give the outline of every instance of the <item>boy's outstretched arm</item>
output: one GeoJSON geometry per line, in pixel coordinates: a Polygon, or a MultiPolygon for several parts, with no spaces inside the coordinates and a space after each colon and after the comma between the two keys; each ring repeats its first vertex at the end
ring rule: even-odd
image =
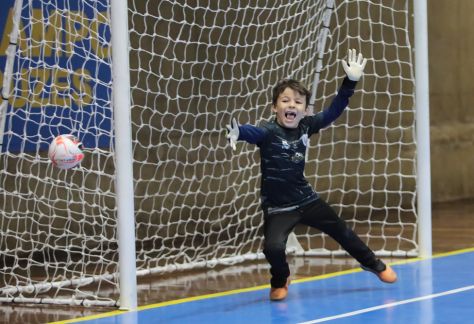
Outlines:
{"type": "Polygon", "coordinates": [[[346,73],[346,77],[343,82],[336,96],[329,107],[322,112],[322,128],[327,126],[336,120],[342,113],[347,106],[350,98],[353,95],[355,87],[357,83],[363,75],[363,71],[367,63],[367,59],[363,57],[361,53],[357,54],[355,49],[349,49],[348,54],[347,61],[343,59],[342,64],[343,68],[346,73]]]}
{"type": "Polygon", "coordinates": [[[263,129],[247,124],[239,125],[235,118],[233,118],[231,124],[227,125],[227,132],[228,130],[227,138],[232,149],[236,151],[236,142],[239,140],[243,140],[251,144],[256,144],[260,143],[263,139],[265,135],[265,131],[263,129]]]}

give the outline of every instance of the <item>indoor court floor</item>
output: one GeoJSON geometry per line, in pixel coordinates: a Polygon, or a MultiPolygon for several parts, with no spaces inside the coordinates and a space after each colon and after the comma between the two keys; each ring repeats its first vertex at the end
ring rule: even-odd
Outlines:
{"type": "Polygon", "coordinates": [[[92,307],[88,308],[42,305],[0,304],[0,323],[46,323],[50,322],[71,323],[268,323],[317,323],[327,321],[338,323],[469,323],[474,317],[474,276],[471,269],[474,264],[474,201],[460,201],[433,205],[433,259],[386,259],[398,273],[399,281],[393,285],[381,283],[373,274],[362,271],[351,258],[289,258],[292,282],[287,300],[280,302],[269,302],[268,297],[268,267],[264,261],[255,263],[171,275],[142,278],[138,281],[139,297],[139,311],[123,313],[114,309],[92,307]]]}
{"type": "Polygon", "coordinates": [[[137,323],[300,323],[318,323],[331,321],[338,323],[463,323],[474,318],[474,278],[471,267],[465,265],[474,265],[474,249],[466,249],[428,259],[405,261],[393,266],[399,276],[399,282],[395,284],[386,284],[379,282],[373,274],[356,269],[319,277],[297,280],[290,285],[290,291],[287,299],[279,302],[268,302],[268,288],[260,287],[205,296],[174,302],[167,302],[142,308],[136,312],[108,314],[101,318],[97,317],[81,322],[90,324],[137,323]]]}

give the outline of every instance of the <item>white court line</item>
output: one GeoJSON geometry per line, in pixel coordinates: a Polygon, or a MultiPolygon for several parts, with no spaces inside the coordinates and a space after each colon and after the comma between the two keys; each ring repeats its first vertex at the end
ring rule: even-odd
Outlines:
{"type": "Polygon", "coordinates": [[[419,297],[395,302],[373,307],[363,309],[355,311],[323,318],[313,320],[299,323],[300,324],[310,324],[323,322],[338,319],[352,316],[373,311],[392,307],[401,305],[420,301],[428,299],[431,299],[448,295],[466,291],[469,290],[474,289],[474,285],[463,287],[460,288],[443,292],[424,296],[419,297]]]}

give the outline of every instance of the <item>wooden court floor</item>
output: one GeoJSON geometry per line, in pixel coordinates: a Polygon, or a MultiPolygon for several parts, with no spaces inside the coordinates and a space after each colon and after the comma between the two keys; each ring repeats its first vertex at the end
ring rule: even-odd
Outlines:
{"type": "MultiPolygon", "coordinates": [[[[196,296],[207,295],[220,292],[264,285],[268,284],[268,269],[265,262],[258,262],[224,268],[219,268],[201,272],[183,273],[168,277],[158,276],[144,279],[140,279],[138,287],[139,291],[139,305],[141,306],[196,296]]],[[[458,202],[441,203],[433,205],[433,252],[436,254],[474,247],[474,201],[456,201],[458,202]]],[[[28,305],[0,304],[0,323],[44,323],[71,319],[99,314],[113,309],[107,308],[85,308],[43,305],[28,305]]],[[[359,266],[350,258],[291,258],[289,262],[291,267],[293,280],[322,275],[355,268],[359,266]]],[[[398,260],[385,260],[389,262],[398,260]]]]}

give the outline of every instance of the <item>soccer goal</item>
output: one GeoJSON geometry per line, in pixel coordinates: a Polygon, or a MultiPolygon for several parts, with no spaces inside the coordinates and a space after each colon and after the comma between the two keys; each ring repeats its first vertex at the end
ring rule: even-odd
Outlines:
{"type": "MultiPolygon", "coordinates": [[[[415,88],[413,49],[413,1],[344,1],[340,0],[248,1],[237,0],[219,1],[128,1],[86,0],[73,1],[7,0],[1,19],[0,65],[2,78],[0,184],[0,302],[16,302],[119,306],[132,309],[136,305],[135,276],[223,265],[262,258],[262,215],[259,198],[259,157],[256,147],[240,143],[234,153],[227,146],[224,127],[234,116],[242,123],[254,123],[271,118],[271,88],[281,78],[293,77],[312,87],[313,99],[310,109],[315,113],[328,105],[345,75],[340,63],[349,48],[356,48],[370,60],[346,112],[334,125],[312,138],[308,152],[306,174],[314,187],[380,256],[412,256],[420,254],[420,218],[417,188],[419,152],[414,120],[427,117],[415,110],[420,97],[415,88]],[[82,141],[85,157],[80,166],[66,171],[55,168],[47,158],[48,143],[58,134],[73,134],[82,141]]],[[[344,252],[323,234],[296,227],[288,252],[304,255],[340,255],[344,252]]],[[[430,222],[423,224],[423,236],[429,247],[430,222]]],[[[424,173],[429,166],[429,158],[423,157],[424,173]]],[[[429,194],[429,181],[423,185],[429,194]]]]}

